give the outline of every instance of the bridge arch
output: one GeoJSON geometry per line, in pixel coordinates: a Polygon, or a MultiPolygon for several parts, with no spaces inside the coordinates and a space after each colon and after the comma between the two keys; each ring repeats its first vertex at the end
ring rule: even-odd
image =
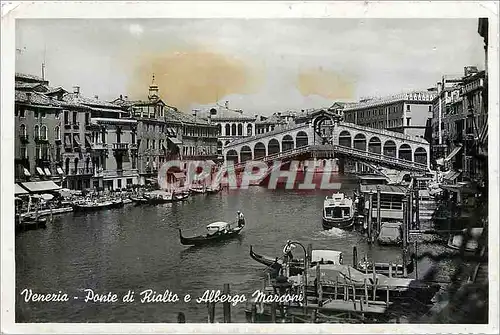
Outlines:
{"type": "Polygon", "coordinates": [[[303,146],[307,146],[309,143],[308,135],[307,133],[303,131],[299,131],[296,135],[296,142],[295,147],[298,148],[303,146]]]}
{"type": "Polygon", "coordinates": [[[247,145],[246,145],[242,147],[240,151],[240,160],[242,163],[252,159],[253,157],[251,148],[247,145]]]}
{"type": "Polygon", "coordinates": [[[265,145],[261,142],[257,142],[254,147],[254,158],[257,159],[261,157],[265,157],[266,155],[266,149],[265,145]]]}
{"type": "Polygon", "coordinates": [[[398,151],[398,158],[401,159],[409,161],[412,161],[412,150],[409,144],[401,144],[398,151]]]}
{"type": "Polygon", "coordinates": [[[344,130],[345,131],[340,132],[339,137],[339,144],[340,146],[349,147],[349,148],[352,147],[352,139],[351,135],[348,131],[344,130]]]}
{"type": "Polygon", "coordinates": [[[368,151],[374,153],[381,154],[381,141],[379,137],[375,136],[373,137],[371,137],[368,144],[368,151]]]}
{"type": "Polygon", "coordinates": [[[425,164],[427,164],[427,150],[426,152],[425,148],[419,147],[415,150],[414,155],[414,161],[418,163],[425,164]]]}
{"type": "Polygon", "coordinates": [[[236,150],[232,149],[228,151],[226,155],[226,160],[227,162],[232,161],[234,163],[238,163],[239,161],[238,154],[236,150]]]}
{"type": "Polygon", "coordinates": [[[367,147],[366,144],[366,137],[364,134],[360,133],[358,133],[354,138],[354,148],[360,150],[366,151],[367,147]]]}
{"type": "Polygon", "coordinates": [[[383,155],[391,157],[397,158],[397,148],[395,142],[391,140],[387,140],[384,144],[383,149],[383,155]]]}
{"type": "Polygon", "coordinates": [[[273,138],[269,140],[268,145],[268,155],[279,153],[281,151],[281,147],[280,144],[278,140],[274,138],[273,138]]]}
{"type": "Polygon", "coordinates": [[[293,149],[295,143],[292,136],[290,135],[285,135],[282,140],[282,151],[285,151],[293,149]]]}

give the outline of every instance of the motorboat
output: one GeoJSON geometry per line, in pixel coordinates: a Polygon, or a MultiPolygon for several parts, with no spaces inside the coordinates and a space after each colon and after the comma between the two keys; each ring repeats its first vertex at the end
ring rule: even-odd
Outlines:
{"type": "Polygon", "coordinates": [[[331,196],[327,196],[324,201],[323,210],[323,228],[327,230],[333,228],[348,229],[352,229],[354,224],[355,210],[355,205],[353,199],[349,197],[346,197],[344,193],[335,193],[331,196]]]}
{"type": "Polygon", "coordinates": [[[403,237],[402,222],[383,222],[380,227],[380,231],[377,237],[378,244],[383,245],[399,245],[403,242],[403,237]]]}

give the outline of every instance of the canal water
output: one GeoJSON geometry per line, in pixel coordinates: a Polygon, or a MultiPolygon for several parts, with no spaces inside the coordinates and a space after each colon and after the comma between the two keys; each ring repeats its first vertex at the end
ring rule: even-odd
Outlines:
{"type": "MultiPolygon", "coordinates": [[[[184,312],[188,323],[207,321],[207,305],[194,301],[206,290],[222,290],[223,284],[229,282],[232,294],[243,294],[249,299],[252,293],[261,287],[266,268],[249,257],[250,245],[258,253],[271,256],[281,256],[283,246],[288,239],[300,241],[305,245],[312,243],[314,249],[332,249],[344,252],[344,263],[352,263],[352,246],[357,245],[359,256],[366,254],[372,260],[401,263],[402,253],[397,247],[369,246],[359,233],[337,230],[323,231],[321,224],[323,198],[331,192],[318,191],[272,190],[251,186],[248,190],[227,190],[215,195],[200,195],[191,197],[187,202],[152,206],[127,205],[123,208],[87,214],[70,213],[54,218],[54,222],[44,230],[29,231],[16,235],[16,322],[176,322],[178,312],[184,312]],[[216,221],[235,221],[238,209],[244,213],[247,225],[239,238],[205,247],[188,247],[180,245],[178,229],[182,229],[184,235],[189,236],[205,232],[204,225],[216,221]],[[91,289],[100,294],[115,293],[120,298],[130,290],[135,291],[135,301],[131,303],[84,303],[85,289],[91,289]],[[19,292],[26,288],[38,293],[68,293],[70,302],[25,302],[19,292]],[[175,303],[141,303],[139,293],[148,288],[162,295],[167,290],[177,294],[181,301],[175,303]],[[187,303],[181,300],[189,293],[193,300],[187,303]]],[[[245,303],[232,307],[232,322],[245,322],[244,308],[245,303]]],[[[356,186],[356,182],[347,178],[342,180],[342,191],[350,194],[356,186]]],[[[448,281],[447,271],[452,264],[439,263],[439,280],[448,281]]],[[[441,252],[445,247],[434,244],[422,244],[418,249],[425,251],[441,252]]],[[[433,265],[430,260],[422,260],[417,267],[420,277],[433,265]]],[[[216,321],[222,321],[222,305],[216,306],[216,321]]],[[[299,246],[294,251],[295,257],[303,257],[299,246]]]]}

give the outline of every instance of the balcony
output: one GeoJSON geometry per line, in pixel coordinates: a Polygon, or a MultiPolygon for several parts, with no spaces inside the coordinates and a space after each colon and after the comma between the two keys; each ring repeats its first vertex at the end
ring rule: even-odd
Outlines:
{"type": "Polygon", "coordinates": [[[105,143],[91,143],[91,146],[92,150],[106,150],[108,149],[108,145],[105,143]]]}
{"type": "Polygon", "coordinates": [[[29,141],[29,136],[26,134],[21,134],[23,135],[19,135],[19,136],[21,143],[28,143],[29,141]]]}
{"type": "Polygon", "coordinates": [[[129,143],[113,143],[112,149],[116,151],[124,151],[128,150],[129,146],[129,143]]]}
{"type": "Polygon", "coordinates": [[[138,149],[138,145],[135,143],[131,143],[129,146],[130,149],[132,150],[136,150],[138,149]]]}
{"type": "Polygon", "coordinates": [[[90,175],[94,175],[94,169],[92,168],[78,168],[76,169],[74,168],[69,170],[69,174],[67,174],[72,176],[79,175],[83,175],[81,176],[90,175]]]}

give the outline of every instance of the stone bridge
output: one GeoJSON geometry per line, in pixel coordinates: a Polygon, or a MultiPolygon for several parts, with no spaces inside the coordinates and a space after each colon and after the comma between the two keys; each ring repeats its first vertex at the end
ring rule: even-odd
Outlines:
{"type": "Polygon", "coordinates": [[[309,122],[277,129],[271,132],[248,137],[231,142],[223,148],[224,160],[240,163],[250,160],[268,160],[267,158],[281,159],[287,157],[291,158],[299,149],[318,151],[317,146],[321,146],[322,157],[328,156],[333,157],[343,156],[358,160],[378,163],[383,165],[387,163],[404,169],[411,165],[421,170],[428,170],[430,163],[430,147],[428,142],[424,139],[395,132],[380,129],[376,129],[342,122],[332,114],[323,111],[312,116],[309,122]],[[330,150],[330,155],[325,153],[330,150]]]}

